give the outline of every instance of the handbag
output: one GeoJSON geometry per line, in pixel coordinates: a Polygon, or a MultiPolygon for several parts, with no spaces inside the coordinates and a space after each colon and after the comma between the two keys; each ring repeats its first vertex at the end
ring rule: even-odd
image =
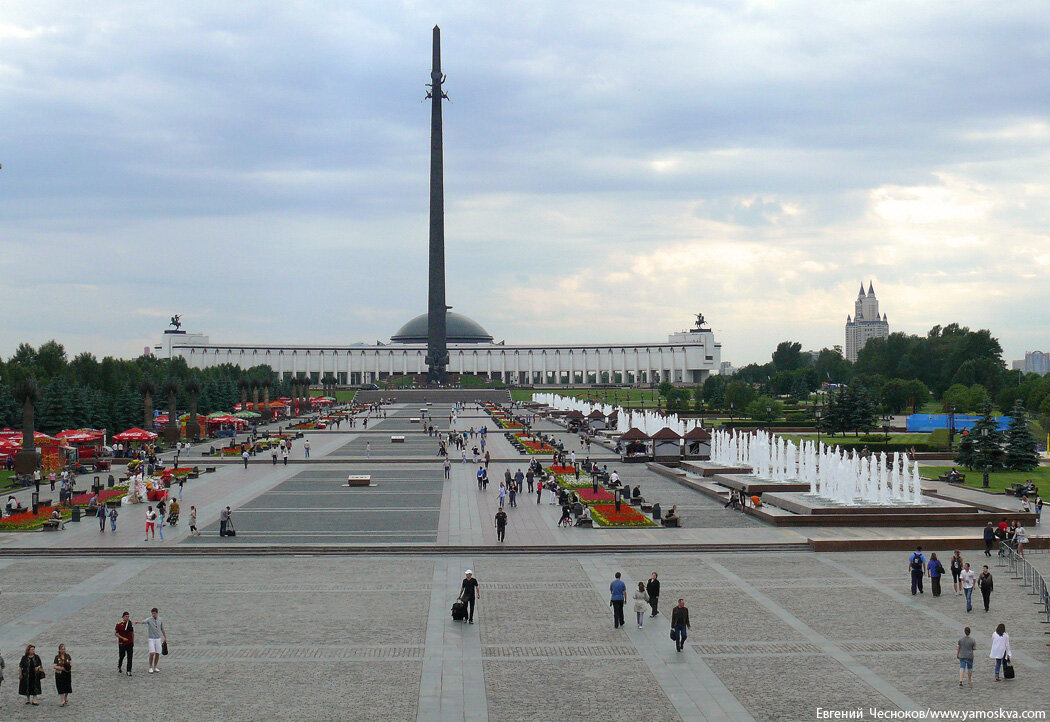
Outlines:
{"type": "Polygon", "coordinates": [[[168,655],[168,646],[166,641],[163,641],[162,644],[162,652],[161,652],[164,656],[168,655]]]}
{"type": "Polygon", "coordinates": [[[672,628],[670,631],[670,639],[676,642],[678,641],[678,632],[676,628],[672,628]]]}
{"type": "Polygon", "coordinates": [[[1012,666],[1010,658],[1008,656],[1003,658],[1003,674],[1005,679],[1013,679],[1015,675],[1014,667],[1012,666]]]}

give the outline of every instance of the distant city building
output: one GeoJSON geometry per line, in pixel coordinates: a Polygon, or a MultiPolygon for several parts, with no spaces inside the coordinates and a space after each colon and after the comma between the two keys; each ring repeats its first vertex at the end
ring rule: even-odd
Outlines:
{"type": "Polygon", "coordinates": [[[1036,351],[1026,352],[1024,360],[1017,360],[1012,362],[1012,368],[1016,370],[1020,370],[1026,373],[1035,373],[1039,375],[1044,375],[1050,372],[1050,352],[1036,351]]]}
{"type": "Polygon", "coordinates": [[[730,376],[734,374],[737,369],[733,366],[731,362],[724,361],[720,363],[719,370],[719,374],[723,376],[730,376]]]}
{"type": "Polygon", "coordinates": [[[848,315],[845,327],[845,356],[848,361],[855,362],[860,351],[871,338],[886,338],[889,334],[888,322],[885,313],[880,318],[879,309],[879,304],[872,285],[870,281],[868,292],[864,291],[862,283],[855,305],[855,312],[852,318],[848,315]]]}

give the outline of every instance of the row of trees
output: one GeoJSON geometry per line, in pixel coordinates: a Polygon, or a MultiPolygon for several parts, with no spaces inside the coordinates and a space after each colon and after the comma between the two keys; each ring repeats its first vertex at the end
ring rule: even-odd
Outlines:
{"type": "Polygon", "coordinates": [[[1005,432],[1001,431],[993,415],[991,402],[986,401],[981,411],[981,416],[969,432],[963,436],[956,459],[958,464],[971,470],[992,471],[1002,470],[1031,471],[1040,464],[1037,443],[1029,428],[1023,404],[1019,399],[1011,409],[1009,426],[1005,432]]]}
{"type": "MultiPolygon", "coordinates": [[[[37,349],[23,343],[11,358],[0,364],[0,427],[21,427],[27,397],[33,406],[36,428],[48,434],[71,428],[105,428],[115,432],[134,426],[152,426],[153,409],[159,401],[171,408],[194,411],[202,414],[230,410],[238,402],[267,400],[282,396],[301,396],[309,379],[280,380],[268,366],[257,366],[246,370],[229,364],[205,369],[190,369],[183,359],[166,360],[145,356],[132,360],[124,360],[107,357],[100,361],[91,354],[83,353],[68,362],[63,346],[51,340],[37,349]]],[[[333,389],[337,382],[334,376],[326,375],[320,381],[325,390],[333,389]]]]}

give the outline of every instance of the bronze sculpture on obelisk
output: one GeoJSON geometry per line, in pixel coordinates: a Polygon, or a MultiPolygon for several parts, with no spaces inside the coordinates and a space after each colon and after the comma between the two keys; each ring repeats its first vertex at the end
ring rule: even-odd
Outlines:
{"type": "Polygon", "coordinates": [[[442,99],[448,99],[442,88],[445,77],[441,70],[440,47],[440,30],[436,25],[433,30],[433,56],[430,88],[426,97],[431,100],[431,153],[429,255],[428,342],[426,361],[429,371],[429,382],[441,384],[445,383],[448,360],[446,321],[447,307],[445,295],[444,251],[443,164],[442,129],[442,99]]]}

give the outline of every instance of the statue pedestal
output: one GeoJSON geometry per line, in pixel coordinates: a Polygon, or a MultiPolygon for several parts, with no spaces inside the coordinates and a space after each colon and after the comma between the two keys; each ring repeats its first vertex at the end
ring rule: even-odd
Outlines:
{"type": "Polygon", "coordinates": [[[41,453],[35,448],[28,450],[23,448],[16,453],[14,459],[14,469],[15,473],[21,475],[30,474],[40,468],[41,460],[41,453]]]}

